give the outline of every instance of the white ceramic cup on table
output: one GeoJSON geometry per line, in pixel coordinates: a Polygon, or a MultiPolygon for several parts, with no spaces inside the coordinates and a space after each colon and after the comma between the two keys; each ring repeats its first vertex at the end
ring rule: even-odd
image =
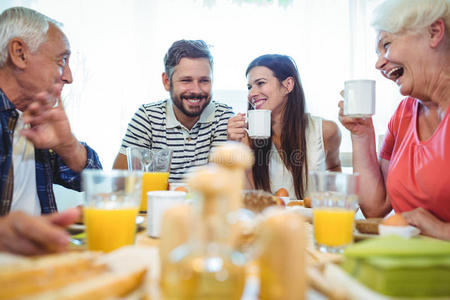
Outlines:
{"type": "Polygon", "coordinates": [[[147,233],[150,237],[159,238],[160,235],[161,225],[164,213],[170,208],[176,204],[184,203],[186,197],[186,193],[179,191],[151,191],[147,193],[148,202],[147,209],[147,233]]]}
{"type": "Polygon", "coordinates": [[[344,104],[343,115],[358,118],[371,117],[375,112],[375,80],[350,80],[344,82],[344,104]]]}
{"type": "Polygon", "coordinates": [[[268,139],[271,135],[271,110],[254,109],[256,110],[249,110],[247,113],[248,131],[247,129],[248,136],[252,139],[268,139]]]}

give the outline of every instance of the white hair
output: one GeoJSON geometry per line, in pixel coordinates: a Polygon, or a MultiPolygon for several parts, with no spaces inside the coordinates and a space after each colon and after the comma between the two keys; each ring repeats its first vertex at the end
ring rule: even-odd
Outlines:
{"type": "Polygon", "coordinates": [[[12,7],[2,12],[0,16],[0,67],[2,67],[6,64],[8,57],[8,45],[11,39],[16,38],[22,39],[29,48],[32,53],[36,51],[39,47],[46,39],[46,35],[49,28],[49,23],[51,23],[58,27],[62,27],[62,24],[34,10],[23,7],[12,7]]]}
{"type": "Polygon", "coordinates": [[[427,27],[441,17],[444,21],[447,32],[450,24],[450,0],[386,0],[376,7],[372,16],[372,26],[377,31],[384,31],[395,34],[404,31],[417,33],[422,31],[427,27]]]}

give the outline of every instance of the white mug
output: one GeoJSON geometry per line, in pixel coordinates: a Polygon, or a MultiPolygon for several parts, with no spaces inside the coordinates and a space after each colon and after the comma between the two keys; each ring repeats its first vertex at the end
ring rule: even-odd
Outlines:
{"type": "Polygon", "coordinates": [[[268,139],[271,135],[271,110],[265,110],[259,109],[257,110],[249,110],[247,113],[248,130],[246,131],[251,139],[268,139]]]}
{"type": "Polygon", "coordinates": [[[160,236],[161,224],[163,217],[164,213],[171,207],[176,204],[184,203],[186,196],[186,192],[176,191],[151,191],[147,193],[148,202],[147,211],[147,234],[151,237],[157,238],[160,236]]]}
{"type": "Polygon", "coordinates": [[[358,118],[371,117],[375,112],[375,80],[351,80],[349,81],[345,81],[344,86],[344,115],[353,117],[358,118]]]}

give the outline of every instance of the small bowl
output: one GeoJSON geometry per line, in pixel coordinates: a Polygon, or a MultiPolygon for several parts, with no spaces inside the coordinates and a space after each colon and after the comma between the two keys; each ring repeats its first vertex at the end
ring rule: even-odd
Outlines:
{"type": "Polygon", "coordinates": [[[410,238],[416,236],[420,234],[420,230],[418,228],[411,226],[392,226],[379,224],[379,235],[382,236],[391,235],[395,235],[400,236],[406,238],[410,238]]]}

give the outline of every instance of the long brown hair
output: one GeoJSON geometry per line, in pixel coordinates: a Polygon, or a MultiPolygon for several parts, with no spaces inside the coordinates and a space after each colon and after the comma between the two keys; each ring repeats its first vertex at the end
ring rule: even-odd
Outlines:
{"type": "MultiPolygon", "coordinates": [[[[307,117],[305,113],[305,99],[304,94],[296,64],[292,58],[286,55],[272,54],[267,54],[256,58],[248,66],[246,72],[246,77],[252,68],[258,66],[262,66],[266,67],[272,71],[274,76],[279,80],[280,84],[288,77],[292,77],[294,81],[294,88],[288,95],[288,99],[282,112],[283,116],[281,136],[281,148],[279,152],[282,160],[287,169],[291,172],[293,179],[294,187],[297,199],[303,199],[306,185],[306,178],[305,174],[308,174],[306,151],[306,139],[305,134],[307,126],[307,117]]],[[[271,152],[272,138],[264,140],[251,140],[250,143],[255,155],[255,163],[252,170],[255,187],[270,192],[269,164],[271,152]]],[[[250,105],[248,109],[253,109],[250,105]]]]}

